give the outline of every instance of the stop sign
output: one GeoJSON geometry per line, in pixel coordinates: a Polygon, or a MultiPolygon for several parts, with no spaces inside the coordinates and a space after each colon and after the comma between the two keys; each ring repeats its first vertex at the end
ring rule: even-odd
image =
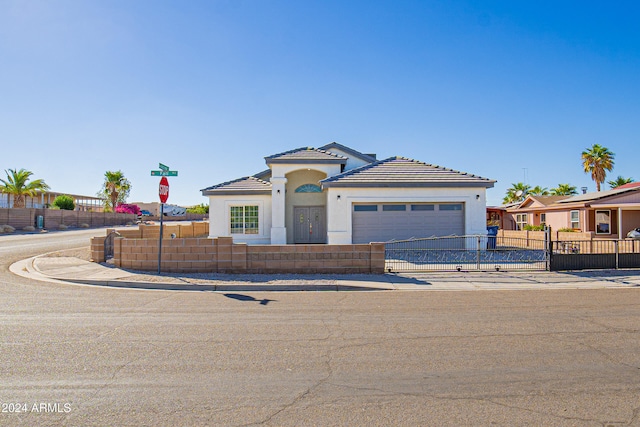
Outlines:
{"type": "Polygon", "coordinates": [[[160,181],[159,188],[159,197],[162,204],[166,203],[168,199],[169,195],[169,183],[167,178],[163,176],[160,181]]]}

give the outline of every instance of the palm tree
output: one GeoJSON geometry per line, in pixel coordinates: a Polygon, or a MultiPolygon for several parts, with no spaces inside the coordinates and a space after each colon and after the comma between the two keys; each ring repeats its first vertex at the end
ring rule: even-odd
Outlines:
{"type": "Polygon", "coordinates": [[[102,188],[98,195],[103,198],[105,205],[105,209],[108,210],[114,211],[118,204],[119,203],[124,203],[129,195],[131,188],[131,184],[125,177],[123,173],[120,170],[115,172],[111,171],[106,171],[104,176],[105,180],[102,188]]]}
{"type": "Polygon", "coordinates": [[[7,180],[0,179],[1,184],[0,187],[0,192],[13,195],[14,199],[13,207],[18,208],[25,208],[25,196],[34,197],[38,191],[43,192],[49,190],[49,186],[41,179],[34,180],[29,183],[30,178],[33,173],[24,169],[17,170],[13,169],[5,170],[7,176],[7,180]]]}
{"type": "Polygon", "coordinates": [[[621,176],[619,176],[614,180],[607,181],[607,184],[613,189],[625,184],[634,182],[633,178],[625,178],[621,176]]]}
{"type": "Polygon", "coordinates": [[[549,194],[549,190],[545,187],[541,187],[538,185],[528,191],[528,194],[538,196],[548,196],[549,194]]]}
{"type": "Polygon", "coordinates": [[[561,183],[556,187],[551,189],[551,190],[550,194],[554,196],[569,195],[574,195],[578,194],[576,185],[575,187],[567,183],[563,184],[561,183]]]}
{"type": "Polygon", "coordinates": [[[606,171],[612,171],[614,164],[614,159],[615,155],[608,148],[600,146],[599,144],[594,144],[591,148],[582,152],[583,165],[585,173],[590,172],[592,178],[596,184],[597,191],[601,190],[601,184],[605,181],[606,171]]]}
{"type": "Polygon", "coordinates": [[[513,183],[511,187],[507,191],[506,195],[503,199],[503,203],[506,204],[520,202],[524,200],[530,189],[530,186],[521,182],[517,183],[513,183]]]}

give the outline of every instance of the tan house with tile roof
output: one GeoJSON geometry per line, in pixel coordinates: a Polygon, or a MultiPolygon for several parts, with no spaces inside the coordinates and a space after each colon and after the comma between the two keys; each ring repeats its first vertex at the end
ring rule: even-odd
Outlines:
{"type": "Polygon", "coordinates": [[[210,199],[210,233],[212,237],[231,236],[238,242],[269,244],[321,243],[340,244],[363,243],[420,237],[474,234],[486,234],[485,219],[486,189],[493,187],[495,181],[470,174],[402,157],[393,157],[378,161],[375,155],[363,153],[337,143],[332,143],[319,148],[304,147],[265,157],[269,170],[202,189],[202,194],[210,199]]]}

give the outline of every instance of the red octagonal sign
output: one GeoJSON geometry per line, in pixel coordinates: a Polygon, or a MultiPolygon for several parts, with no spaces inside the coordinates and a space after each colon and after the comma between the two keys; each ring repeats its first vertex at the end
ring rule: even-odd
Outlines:
{"type": "Polygon", "coordinates": [[[169,183],[167,178],[163,176],[160,181],[159,188],[159,197],[162,204],[166,203],[168,199],[169,195],[169,183]]]}

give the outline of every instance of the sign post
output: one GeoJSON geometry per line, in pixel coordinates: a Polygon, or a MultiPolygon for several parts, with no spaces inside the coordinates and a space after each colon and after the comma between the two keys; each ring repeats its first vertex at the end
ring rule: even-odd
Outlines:
{"type": "Polygon", "coordinates": [[[159,186],[159,196],[161,204],[160,213],[160,232],[159,241],[158,264],[158,274],[162,273],[161,272],[161,257],[162,251],[163,229],[164,205],[167,202],[169,194],[169,184],[168,180],[166,176],[162,176],[159,186]]]}
{"type": "Polygon", "coordinates": [[[161,274],[161,258],[162,250],[163,228],[164,206],[168,199],[169,195],[169,183],[167,177],[170,176],[178,177],[178,171],[171,171],[169,167],[159,162],[159,170],[151,170],[151,176],[161,176],[159,187],[159,196],[161,204],[160,209],[160,234],[159,241],[158,264],[158,274],[161,274]]]}

